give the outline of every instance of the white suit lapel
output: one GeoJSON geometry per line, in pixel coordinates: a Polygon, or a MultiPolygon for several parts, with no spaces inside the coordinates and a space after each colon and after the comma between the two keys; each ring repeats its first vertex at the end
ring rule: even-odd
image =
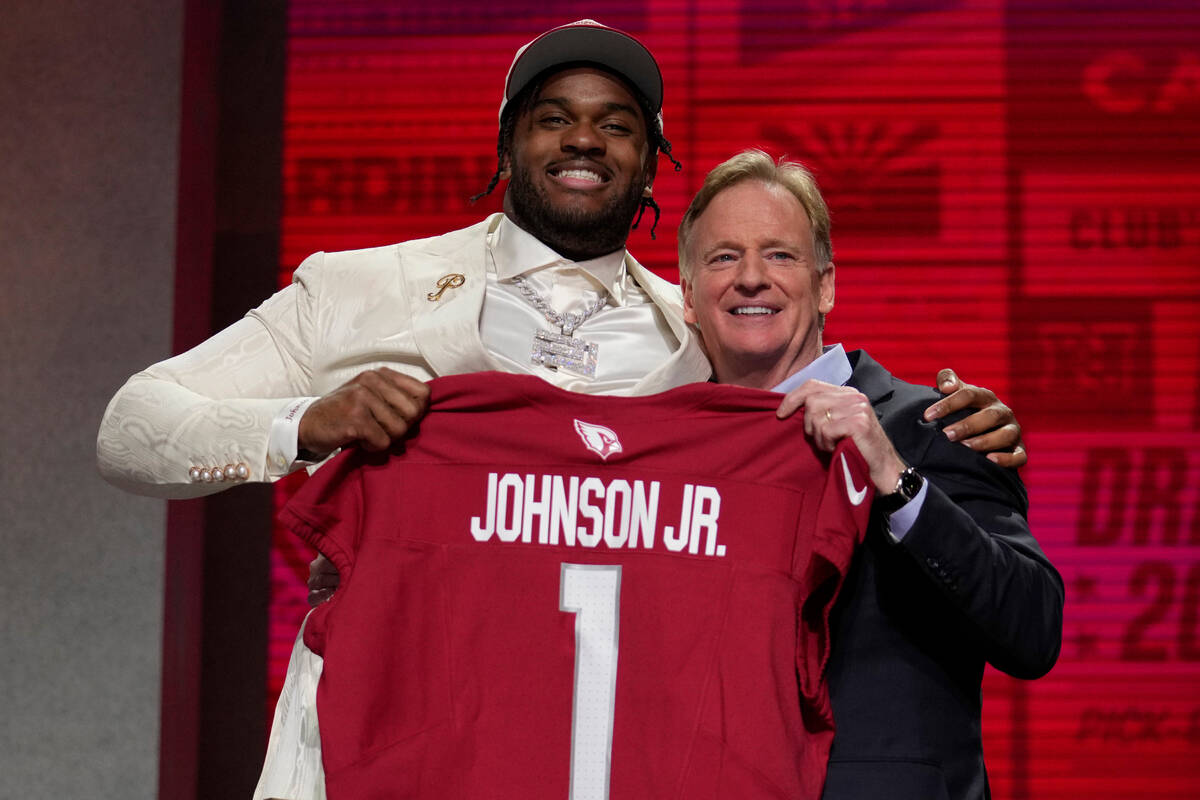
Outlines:
{"type": "Polygon", "coordinates": [[[404,243],[400,248],[401,281],[410,303],[412,331],[417,348],[436,376],[498,369],[480,339],[479,324],[486,287],[486,238],[493,225],[499,222],[498,214],[478,224],[437,238],[404,243]],[[439,282],[453,281],[444,287],[439,295],[439,282]],[[461,285],[455,286],[454,276],[462,276],[461,285]]]}
{"type": "Polygon", "coordinates": [[[682,301],[679,287],[652,273],[627,254],[626,266],[630,274],[646,292],[661,311],[680,345],[664,364],[650,373],[637,384],[632,393],[636,395],[645,395],[659,393],[686,383],[707,381],[711,375],[711,366],[700,345],[698,337],[683,320],[682,301]]]}

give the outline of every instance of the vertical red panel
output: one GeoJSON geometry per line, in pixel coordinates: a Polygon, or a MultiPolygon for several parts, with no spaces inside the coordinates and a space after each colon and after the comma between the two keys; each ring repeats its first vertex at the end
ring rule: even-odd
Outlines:
{"type": "MultiPolygon", "coordinates": [[[[173,351],[179,352],[200,343],[210,331],[212,296],[213,245],[216,222],[216,148],[219,104],[217,86],[220,9],[213,4],[186,2],[185,9],[181,96],[186,99],[180,111],[180,171],[176,232],[173,351]]],[[[195,797],[200,768],[199,759],[203,616],[204,510],[198,502],[170,502],[168,506],[164,575],[165,581],[158,796],[191,800],[195,797]]]]}

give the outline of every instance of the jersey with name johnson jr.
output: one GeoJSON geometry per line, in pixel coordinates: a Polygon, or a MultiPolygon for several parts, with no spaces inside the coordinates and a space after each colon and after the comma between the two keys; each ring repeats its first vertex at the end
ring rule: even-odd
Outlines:
{"type": "Polygon", "coordinates": [[[713,384],[691,384],[659,395],[631,398],[589,396],[562,391],[530,376],[487,373],[435,379],[429,413],[412,437],[388,453],[345,452],[310,478],[281,514],[287,525],[333,560],[343,577],[335,597],[311,614],[304,642],[326,660],[316,699],[329,798],[572,798],[817,799],[823,783],[833,724],[823,673],[828,653],[828,614],[867,522],[872,495],[865,461],[849,440],[830,454],[817,451],[805,437],[801,417],[776,420],[777,394],[713,384]]]}

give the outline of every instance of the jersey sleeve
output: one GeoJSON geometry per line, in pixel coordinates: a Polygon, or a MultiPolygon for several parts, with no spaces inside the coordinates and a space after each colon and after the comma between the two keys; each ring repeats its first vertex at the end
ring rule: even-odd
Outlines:
{"type": "Polygon", "coordinates": [[[279,520],[288,529],[332,561],[340,574],[340,591],[309,613],[302,634],[305,645],[317,655],[324,655],[327,617],[353,576],[357,549],[364,523],[364,475],[362,454],[355,449],[340,454],[310,477],[296,494],[280,511],[279,520]]]}
{"type": "Polygon", "coordinates": [[[345,581],[352,569],[363,523],[364,505],[362,455],[354,449],[340,454],[307,479],[299,491],[280,511],[279,519],[289,530],[314,547],[333,562],[345,581]]]}
{"type": "Polygon", "coordinates": [[[802,698],[808,708],[814,710],[831,726],[833,719],[828,695],[824,688],[823,676],[830,650],[830,613],[844,582],[855,550],[864,537],[869,521],[874,489],[866,462],[851,439],[845,439],[837,446],[828,465],[817,513],[812,555],[804,569],[801,584],[804,599],[800,610],[796,665],[802,698]]]}

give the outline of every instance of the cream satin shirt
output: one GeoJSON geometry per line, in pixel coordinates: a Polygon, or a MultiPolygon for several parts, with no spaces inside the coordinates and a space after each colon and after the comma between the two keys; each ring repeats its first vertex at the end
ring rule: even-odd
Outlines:
{"type": "Polygon", "coordinates": [[[561,257],[535,237],[505,218],[488,238],[489,264],[480,330],[484,345],[505,371],[534,374],[563,389],[590,394],[627,395],[638,381],[664,363],[679,346],[660,310],[626,271],[624,250],[579,263],[561,257]],[[518,274],[558,313],[582,312],[604,294],[608,303],[575,330],[574,336],[599,345],[596,375],[592,380],[531,363],[533,336],[538,329],[559,332],[559,328],[548,321],[512,283],[518,274]]]}
{"type": "MultiPolygon", "coordinates": [[[[627,395],[642,378],[666,362],[680,345],[659,309],[626,270],[624,249],[580,263],[566,259],[505,217],[487,238],[487,283],[480,323],[481,340],[500,371],[533,374],[565,390],[591,394],[627,395]],[[573,335],[598,345],[596,376],[590,379],[534,364],[531,359],[534,334],[538,329],[560,332],[517,288],[512,279],[519,274],[558,313],[582,312],[605,293],[608,299],[605,306],[577,328],[573,335]]],[[[312,462],[297,460],[299,419],[316,397],[311,397],[290,404],[273,419],[268,445],[270,475],[277,478],[312,462]]]]}

